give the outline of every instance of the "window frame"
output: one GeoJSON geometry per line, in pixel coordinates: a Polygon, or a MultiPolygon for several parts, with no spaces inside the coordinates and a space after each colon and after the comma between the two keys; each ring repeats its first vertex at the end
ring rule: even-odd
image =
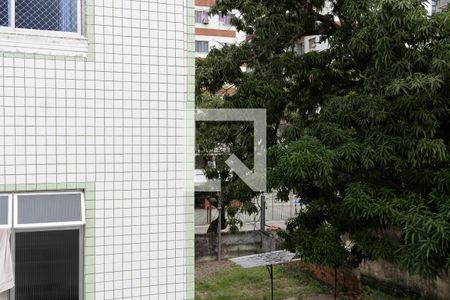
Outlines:
{"type": "MultiPolygon", "coordinates": [[[[86,219],[85,214],[85,197],[83,192],[79,191],[55,191],[49,192],[32,192],[10,193],[2,193],[1,196],[9,196],[8,207],[8,221],[12,224],[9,228],[11,231],[11,239],[10,243],[13,269],[15,273],[15,263],[16,259],[15,255],[16,251],[16,233],[39,232],[52,231],[78,230],[79,238],[78,252],[79,260],[79,273],[78,277],[79,293],[79,300],[84,299],[85,281],[84,271],[85,263],[84,249],[85,243],[85,223],[86,219]],[[34,224],[17,225],[17,208],[16,210],[18,196],[23,195],[60,195],[62,194],[80,194],[81,198],[81,207],[82,221],[72,222],[32,223],[34,224]],[[41,226],[42,224],[46,224],[46,226],[41,226]]],[[[15,286],[9,292],[8,300],[15,300],[15,286]]]]}
{"type": "Polygon", "coordinates": [[[194,19],[195,17],[195,22],[196,24],[200,24],[201,22],[202,15],[202,11],[200,10],[195,10],[195,14],[194,19]]]}
{"type": "Polygon", "coordinates": [[[316,39],[316,37],[312,37],[314,38],[310,38],[309,37],[308,42],[309,49],[315,49],[317,44],[316,39]]]}
{"type": "Polygon", "coordinates": [[[205,24],[209,23],[210,19],[208,11],[204,10],[195,10],[195,17],[194,15],[195,20],[195,24],[202,24],[207,25],[205,24]],[[198,14],[200,19],[198,21],[198,14]]]}
{"type": "Polygon", "coordinates": [[[15,26],[16,12],[15,14],[16,8],[16,0],[8,0],[9,12],[9,22],[8,26],[0,26],[0,32],[8,32],[13,33],[20,32],[32,34],[41,34],[53,36],[66,36],[71,37],[78,36],[83,36],[83,28],[82,24],[83,20],[83,7],[82,0],[77,0],[77,31],[75,32],[56,31],[50,30],[33,29],[25,28],[16,28],[15,26]]]}
{"type": "Polygon", "coordinates": [[[196,48],[196,53],[206,54],[209,53],[210,48],[210,44],[209,41],[205,40],[199,40],[195,41],[196,45],[195,44],[196,48]],[[200,45],[200,43],[204,43],[205,46],[206,44],[206,48],[207,50],[205,51],[197,51],[198,49],[197,50],[197,45],[200,45]]]}
{"type": "Polygon", "coordinates": [[[13,225],[12,218],[12,212],[13,214],[12,205],[13,205],[12,200],[12,195],[10,194],[1,193],[0,196],[4,197],[7,196],[8,198],[8,203],[7,224],[0,224],[0,229],[12,229],[13,225]]]}
{"type": "Polygon", "coordinates": [[[219,15],[219,23],[224,26],[229,27],[233,26],[232,23],[232,19],[236,17],[236,15],[232,13],[226,15],[221,13],[219,15]]]}
{"type": "Polygon", "coordinates": [[[18,207],[18,203],[19,199],[18,198],[22,195],[30,196],[35,195],[53,195],[76,194],[80,194],[81,199],[81,221],[60,222],[38,223],[18,224],[18,209],[14,209],[13,214],[14,212],[13,219],[13,229],[32,229],[37,228],[35,229],[46,228],[61,228],[75,226],[83,226],[85,223],[85,203],[84,194],[81,192],[33,192],[31,193],[17,193],[13,195],[13,204],[14,208],[18,207]]]}

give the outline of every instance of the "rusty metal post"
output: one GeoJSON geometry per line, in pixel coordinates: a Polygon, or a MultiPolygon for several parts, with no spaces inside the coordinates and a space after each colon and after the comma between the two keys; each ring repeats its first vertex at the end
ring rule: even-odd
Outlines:
{"type": "Polygon", "coordinates": [[[266,206],[265,195],[261,195],[261,204],[260,221],[260,229],[261,231],[265,231],[266,219],[265,220],[266,206]]]}

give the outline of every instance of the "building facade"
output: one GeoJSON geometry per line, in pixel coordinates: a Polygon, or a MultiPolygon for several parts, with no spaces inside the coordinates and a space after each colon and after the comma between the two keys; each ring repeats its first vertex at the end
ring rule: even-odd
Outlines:
{"type": "Polygon", "coordinates": [[[440,12],[441,12],[447,8],[450,2],[450,0],[432,0],[431,3],[431,13],[434,14],[440,12]]]}
{"type": "Polygon", "coordinates": [[[193,154],[194,6],[193,0],[157,0],[139,1],[105,0],[0,0],[0,252],[0,256],[12,263],[12,271],[3,263],[0,270],[0,299],[193,299],[194,295],[193,204],[192,161],[193,154]],[[14,276],[14,286],[8,276],[10,270],[14,276]]]}
{"type": "MultiPolygon", "coordinates": [[[[313,35],[309,36],[304,36],[299,39],[296,44],[294,50],[298,54],[302,55],[306,53],[317,51],[318,52],[323,51],[329,48],[329,44],[327,40],[322,40],[321,35],[313,35]]],[[[321,13],[332,13],[332,5],[330,2],[326,2],[325,6],[321,13]]],[[[335,22],[339,22],[337,18],[335,18],[335,22]]]]}
{"type": "Polygon", "coordinates": [[[214,0],[195,0],[195,43],[196,57],[205,58],[211,49],[216,48],[221,48],[225,45],[230,44],[236,44],[245,40],[245,34],[237,31],[235,27],[231,25],[231,20],[233,16],[238,16],[240,12],[234,11],[226,16],[220,15],[209,16],[208,12],[210,8],[215,2],[214,0]]]}
{"type": "Polygon", "coordinates": [[[321,40],[321,36],[317,35],[312,35],[314,36],[305,36],[300,38],[297,42],[294,51],[299,54],[302,55],[309,52],[318,51],[322,51],[328,49],[329,46],[328,41],[325,41],[321,40]]]}

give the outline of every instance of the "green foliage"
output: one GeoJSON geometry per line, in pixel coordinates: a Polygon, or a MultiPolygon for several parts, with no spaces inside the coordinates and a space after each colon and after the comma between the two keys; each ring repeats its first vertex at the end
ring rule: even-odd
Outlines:
{"type": "MultiPolygon", "coordinates": [[[[297,1],[289,0],[267,1],[219,0],[212,11],[225,13],[234,9],[240,10],[244,18],[232,20],[236,26],[253,37],[247,43],[213,51],[206,60],[198,62],[197,85],[198,95],[214,95],[225,84],[235,85],[237,93],[222,98],[219,107],[238,108],[266,108],[268,113],[268,187],[280,190],[284,196],[290,189],[300,193],[309,209],[290,222],[285,237],[287,246],[297,251],[305,260],[329,265],[345,263],[354,264],[364,258],[373,259],[383,258],[425,276],[437,276],[447,271],[450,263],[450,11],[428,17],[421,0],[333,0],[331,13],[321,13],[326,1],[297,1]],[[318,34],[330,46],[328,50],[301,55],[292,50],[301,36],[318,34]],[[343,236],[352,241],[344,247],[343,236]],[[250,72],[242,72],[241,65],[246,65],[250,72]]],[[[222,124],[209,133],[209,143],[214,134],[220,135],[219,142],[251,164],[253,150],[251,129],[239,124],[222,124]]],[[[251,193],[236,184],[229,187],[236,197],[244,195],[251,200],[251,193]]]]}

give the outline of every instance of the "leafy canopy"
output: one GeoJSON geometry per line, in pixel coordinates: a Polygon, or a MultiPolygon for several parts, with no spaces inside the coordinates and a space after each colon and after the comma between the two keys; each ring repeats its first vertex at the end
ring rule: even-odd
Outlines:
{"type": "MultiPolygon", "coordinates": [[[[304,260],[335,266],[345,263],[358,263],[362,258],[390,260],[424,276],[437,276],[450,268],[450,12],[444,12],[429,18],[422,1],[416,0],[242,0],[218,0],[211,13],[226,13],[237,8],[243,16],[232,23],[251,37],[246,43],[213,50],[206,60],[197,61],[197,85],[198,105],[234,108],[266,108],[268,116],[268,175],[269,187],[282,191],[285,197],[290,189],[299,193],[309,209],[290,222],[284,235],[287,246],[297,251],[304,260]],[[293,50],[300,37],[319,34],[322,41],[329,43],[328,50],[301,55],[293,50]],[[234,85],[237,91],[218,100],[213,97],[226,84],[234,85]],[[241,71],[244,65],[249,72],[241,71]]],[[[252,162],[251,130],[235,124],[216,125],[212,132],[224,134],[210,136],[209,143],[226,145],[245,159],[252,162]]],[[[230,190],[243,201],[250,201],[251,193],[238,193],[246,188],[235,178],[228,181],[230,190]]]]}

